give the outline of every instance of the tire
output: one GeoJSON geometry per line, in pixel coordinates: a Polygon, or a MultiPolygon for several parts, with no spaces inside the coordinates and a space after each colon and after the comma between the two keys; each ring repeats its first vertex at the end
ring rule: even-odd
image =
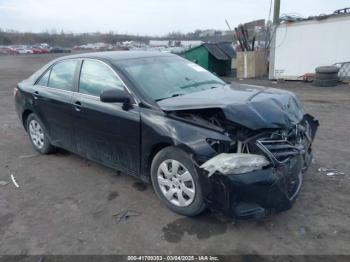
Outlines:
{"type": "Polygon", "coordinates": [[[314,86],[325,87],[337,86],[338,84],[338,79],[333,80],[315,79],[314,78],[313,84],[314,86]]]}
{"type": "Polygon", "coordinates": [[[333,66],[320,66],[322,67],[318,67],[315,69],[316,73],[327,74],[331,74],[338,73],[340,69],[339,67],[333,66]]]}
{"type": "Polygon", "coordinates": [[[48,154],[54,151],[54,147],[51,144],[48,138],[46,129],[45,127],[38,117],[33,113],[28,116],[26,125],[27,127],[27,131],[31,142],[35,150],[42,154],[48,154]]]}
{"type": "Polygon", "coordinates": [[[338,73],[327,74],[321,73],[316,73],[315,78],[313,79],[326,80],[337,80],[339,79],[338,74],[338,73]]]}
{"type": "Polygon", "coordinates": [[[163,149],[157,153],[152,162],[151,169],[151,178],[153,187],[157,195],[169,209],[179,214],[187,216],[195,216],[204,211],[206,207],[204,202],[201,188],[198,179],[198,175],[195,167],[189,155],[181,149],[172,146],[163,149]],[[179,165],[178,172],[172,173],[174,164],[179,165]],[[167,199],[166,194],[167,192],[169,196],[167,199]],[[178,193],[181,193],[181,197],[179,197],[178,193]],[[171,177],[173,181],[169,181],[171,177]],[[187,193],[191,191],[191,195],[187,193]],[[167,169],[167,172],[162,171],[167,169]]]}

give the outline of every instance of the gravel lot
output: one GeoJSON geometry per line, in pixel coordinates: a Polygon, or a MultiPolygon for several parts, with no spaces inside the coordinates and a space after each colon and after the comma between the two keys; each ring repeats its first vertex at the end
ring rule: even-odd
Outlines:
{"type": "Polygon", "coordinates": [[[8,185],[0,186],[0,254],[175,254],[204,254],[350,254],[350,160],[350,86],[346,85],[329,88],[316,88],[309,84],[294,82],[275,83],[261,80],[239,81],[257,85],[267,85],[293,91],[304,101],[306,110],[318,118],[321,124],[314,146],[315,162],[306,175],[302,191],[294,207],[289,211],[258,221],[232,221],[217,214],[206,212],[197,218],[187,218],[174,214],[162,205],[155,195],[151,186],[142,183],[135,179],[65,151],[43,156],[36,154],[23,128],[17,118],[13,102],[12,93],[16,83],[27,77],[44,64],[58,55],[42,55],[0,56],[0,181],[9,181],[8,185]],[[118,224],[112,215],[127,209],[140,212],[140,216],[134,216],[118,224]],[[330,177],[317,171],[321,167],[337,168],[346,174],[330,177]],[[10,179],[13,173],[21,188],[15,188],[10,179]]]}

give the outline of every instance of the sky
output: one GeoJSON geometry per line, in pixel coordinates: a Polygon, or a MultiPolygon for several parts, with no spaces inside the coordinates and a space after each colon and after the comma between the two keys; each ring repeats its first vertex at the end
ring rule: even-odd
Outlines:
{"type": "MultiPolygon", "coordinates": [[[[170,32],[179,31],[185,33],[200,29],[209,29],[228,30],[224,20],[227,19],[232,27],[255,19],[268,18],[271,0],[113,0],[4,0],[0,0],[0,28],[17,30],[23,32],[63,31],[76,33],[89,32],[109,32],[161,36],[170,32]]],[[[281,14],[290,13],[307,16],[329,13],[341,8],[350,7],[350,0],[281,0],[281,14]]]]}

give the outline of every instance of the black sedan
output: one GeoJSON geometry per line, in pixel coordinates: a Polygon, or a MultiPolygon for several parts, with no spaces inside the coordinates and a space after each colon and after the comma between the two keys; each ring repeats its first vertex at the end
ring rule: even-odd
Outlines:
{"type": "Polygon", "coordinates": [[[63,148],[92,160],[132,175],[152,184],[157,195],[171,210],[191,217],[202,212],[206,207],[236,218],[257,218],[288,209],[292,206],[301,188],[303,174],[311,163],[312,157],[311,147],[319,122],[304,112],[302,105],[293,93],[276,89],[246,85],[228,84],[199,66],[175,55],[156,52],[140,52],[122,51],[84,54],[62,57],[49,63],[25,80],[19,83],[14,92],[16,108],[20,119],[35,149],[41,153],[48,154],[56,148],[63,148]]]}

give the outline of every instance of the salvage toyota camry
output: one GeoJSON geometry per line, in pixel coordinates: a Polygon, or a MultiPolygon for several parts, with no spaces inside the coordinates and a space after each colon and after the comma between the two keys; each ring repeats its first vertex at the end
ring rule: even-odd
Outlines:
{"type": "Polygon", "coordinates": [[[311,163],[312,157],[311,147],[319,122],[305,112],[300,102],[293,93],[281,90],[247,85],[229,84],[199,66],[176,55],[154,52],[130,52],[126,51],[84,54],[62,57],[51,62],[17,85],[14,91],[15,103],[19,117],[29,135],[30,140],[35,149],[44,154],[50,153],[56,148],[63,148],[151,183],[157,195],[168,208],[183,215],[192,216],[199,214],[207,207],[235,218],[258,218],[288,209],[292,206],[301,188],[303,174],[311,163]]]}

